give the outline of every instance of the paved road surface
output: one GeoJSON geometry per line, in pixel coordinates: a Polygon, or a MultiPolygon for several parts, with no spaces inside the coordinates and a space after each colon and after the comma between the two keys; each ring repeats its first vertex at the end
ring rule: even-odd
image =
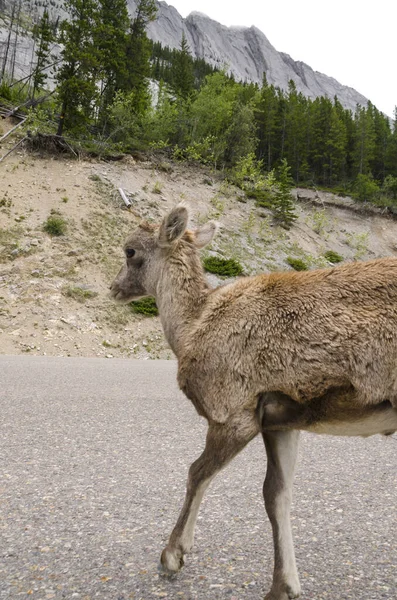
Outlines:
{"type": "MultiPolygon", "coordinates": [[[[201,451],[206,427],[188,401],[176,390],[174,362],[2,356],[0,360],[0,598],[108,600],[146,600],[160,598],[201,600],[226,599],[262,599],[271,579],[272,551],[270,528],[263,510],[261,491],[266,462],[259,437],[214,481],[201,510],[195,548],[182,573],[171,581],[157,575],[158,558],[181,505],[188,465],[201,451]]],[[[299,470],[295,481],[293,526],[304,600],[395,600],[397,596],[397,485],[397,438],[346,439],[306,435],[302,444],[299,470]]]]}

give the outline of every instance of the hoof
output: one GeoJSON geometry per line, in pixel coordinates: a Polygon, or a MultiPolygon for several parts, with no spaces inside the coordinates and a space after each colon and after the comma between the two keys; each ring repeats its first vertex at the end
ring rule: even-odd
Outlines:
{"type": "Polygon", "coordinates": [[[173,575],[179,571],[183,567],[184,563],[183,555],[180,550],[172,550],[167,547],[162,551],[161,557],[161,566],[164,573],[168,575],[173,575]]]}
{"type": "Polygon", "coordinates": [[[283,585],[284,589],[272,590],[265,596],[265,600],[292,600],[300,597],[300,590],[293,590],[293,588],[287,585],[288,586],[284,586],[283,585]]]}

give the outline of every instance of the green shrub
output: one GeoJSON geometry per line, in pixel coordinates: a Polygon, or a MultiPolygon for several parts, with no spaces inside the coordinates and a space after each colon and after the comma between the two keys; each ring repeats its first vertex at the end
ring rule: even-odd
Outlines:
{"type": "Polygon", "coordinates": [[[10,79],[5,78],[0,85],[0,97],[8,101],[13,104],[21,103],[28,99],[28,95],[27,88],[22,82],[18,83],[12,83],[10,79]]]}
{"type": "Polygon", "coordinates": [[[133,312],[138,314],[142,314],[146,316],[150,316],[150,317],[159,315],[158,310],[154,297],[145,297],[140,300],[132,302],[130,305],[133,312]]]}
{"type": "Polygon", "coordinates": [[[324,252],[324,258],[330,262],[334,264],[340,263],[344,260],[343,256],[336,252],[331,250],[324,252]]]}
{"type": "Polygon", "coordinates": [[[216,144],[216,140],[215,136],[208,136],[200,141],[194,141],[185,147],[180,147],[176,144],[173,151],[173,156],[174,160],[199,162],[204,164],[215,163],[216,161],[214,147],[216,144]]]}
{"type": "Polygon", "coordinates": [[[397,200],[397,177],[393,177],[392,175],[388,175],[384,180],[382,188],[382,192],[384,192],[388,198],[392,199],[393,200],[397,200]]]}
{"type": "Polygon", "coordinates": [[[358,174],[355,181],[353,185],[353,197],[358,200],[363,201],[374,201],[377,196],[379,195],[380,189],[378,185],[371,175],[358,174]]]}
{"type": "Polygon", "coordinates": [[[229,176],[230,181],[245,191],[248,190],[261,188],[264,181],[264,177],[262,173],[263,169],[263,161],[256,159],[254,152],[252,152],[247,155],[240,158],[236,163],[235,167],[230,171],[229,176]]]}
{"type": "Polygon", "coordinates": [[[101,177],[97,174],[91,174],[89,177],[89,179],[95,182],[102,182],[101,177]]]}
{"type": "Polygon", "coordinates": [[[299,271],[304,271],[308,270],[308,266],[302,259],[290,257],[287,257],[286,261],[294,270],[299,271]]]}
{"type": "Polygon", "coordinates": [[[255,157],[254,152],[240,158],[233,169],[229,173],[228,178],[230,182],[236,185],[245,192],[246,196],[255,200],[257,206],[270,209],[274,209],[274,193],[276,189],[276,180],[274,170],[264,175],[263,170],[263,161],[258,161],[255,157]]]}
{"type": "Polygon", "coordinates": [[[346,242],[348,246],[355,250],[353,258],[356,260],[360,260],[368,251],[369,231],[365,232],[349,233],[346,234],[346,242]]]}
{"type": "Polygon", "coordinates": [[[161,194],[162,192],[162,184],[158,181],[156,181],[152,189],[152,192],[157,194],[161,194]]]}
{"type": "Polygon", "coordinates": [[[255,190],[254,189],[246,191],[246,196],[256,200],[256,206],[269,209],[272,209],[274,205],[274,200],[273,196],[272,191],[267,189],[263,188],[255,190]]]}
{"type": "Polygon", "coordinates": [[[209,272],[219,275],[223,277],[231,277],[241,275],[243,272],[243,268],[239,262],[232,258],[228,259],[225,259],[213,256],[204,258],[203,263],[204,269],[209,272]]]}
{"type": "Polygon", "coordinates": [[[56,236],[61,236],[65,234],[67,229],[67,224],[65,220],[60,216],[56,215],[51,215],[53,216],[49,216],[43,226],[44,231],[46,231],[49,235],[56,236]]]}
{"type": "Polygon", "coordinates": [[[312,226],[313,231],[319,235],[324,236],[329,231],[331,226],[329,214],[327,212],[325,208],[321,210],[317,210],[310,215],[306,220],[307,223],[312,226]]]}

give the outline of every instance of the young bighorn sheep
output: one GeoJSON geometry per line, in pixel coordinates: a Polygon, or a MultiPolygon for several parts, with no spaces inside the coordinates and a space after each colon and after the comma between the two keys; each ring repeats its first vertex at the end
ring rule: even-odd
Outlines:
{"type": "Polygon", "coordinates": [[[262,430],[268,461],[263,493],[266,507],[273,529],[275,556],[273,583],[267,600],[286,600],[300,596],[300,585],[296,566],[289,518],[292,482],[300,429],[321,433],[356,435],[388,434],[397,429],[397,259],[391,258],[302,273],[288,272],[239,279],[234,283],[213,289],[208,287],[197,250],[210,242],[217,230],[214,222],[192,231],[187,230],[188,210],[178,205],[164,219],[159,228],[143,223],[127,240],[125,246],[126,262],[112,284],[110,293],[117,301],[126,302],[148,295],[155,296],[166,338],[178,359],[178,381],[182,390],[208,422],[206,445],[202,455],[190,466],[185,503],[161,559],[165,572],[177,572],[184,563],[184,556],[192,547],[196,520],[201,500],[212,478],[262,430]]]}

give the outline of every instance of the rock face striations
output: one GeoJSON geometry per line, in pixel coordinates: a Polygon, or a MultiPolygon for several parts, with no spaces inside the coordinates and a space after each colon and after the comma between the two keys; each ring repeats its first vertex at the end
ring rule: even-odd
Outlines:
{"type": "MultiPolygon", "coordinates": [[[[181,42],[182,32],[184,32],[193,56],[203,59],[210,64],[219,68],[226,68],[237,80],[261,83],[265,72],[268,82],[287,90],[289,80],[293,80],[298,91],[311,98],[326,96],[332,99],[336,95],[344,107],[354,110],[357,104],[366,105],[368,99],[352,88],[341,84],[333,78],[315,71],[307,64],[295,61],[288,55],[275,49],[264,34],[257,27],[227,27],[198,12],[192,13],[184,20],[176,9],[165,2],[159,2],[158,19],[149,25],[148,33],[151,38],[173,48],[178,48],[181,42]]],[[[135,0],[129,0],[130,9],[132,14],[136,4],[135,0]]]]}
{"type": "MultiPolygon", "coordinates": [[[[163,1],[159,1],[157,19],[148,26],[148,34],[150,38],[172,48],[179,48],[183,31],[188,42],[192,56],[203,59],[210,64],[219,68],[224,68],[238,80],[261,83],[265,72],[268,82],[287,90],[289,80],[293,80],[298,91],[311,98],[326,96],[332,99],[336,95],[344,107],[354,110],[357,104],[366,105],[367,99],[355,90],[340,83],[331,77],[315,71],[303,62],[294,61],[290,56],[275,49],[264,34],[257,27],[227,27],[198,12],[192,12],[185,20],[174,7],[163,1]]],[[[17,74],[22,76],[27,73],[31,63],[33,46],[25,36],[18,45],[15,64],[17,74]]],[[[62,0],[56,0],[48,5],[53,19],[65,17],[62,0]]],[[[132,18],[136,10],[137,0],[127,0],[129,12],[132,18]]],[[[0,28],[0,42],[5,41],[8,31],[4,26],[0,28]]],[[[0,12],[7,4],[12,4],[11,0],[0,0],[0,12]]],[[[35,1],[40,9],[42,3],[35,1]]],[[[32,0],[26,3],[32,7],[32,0]]]]}

